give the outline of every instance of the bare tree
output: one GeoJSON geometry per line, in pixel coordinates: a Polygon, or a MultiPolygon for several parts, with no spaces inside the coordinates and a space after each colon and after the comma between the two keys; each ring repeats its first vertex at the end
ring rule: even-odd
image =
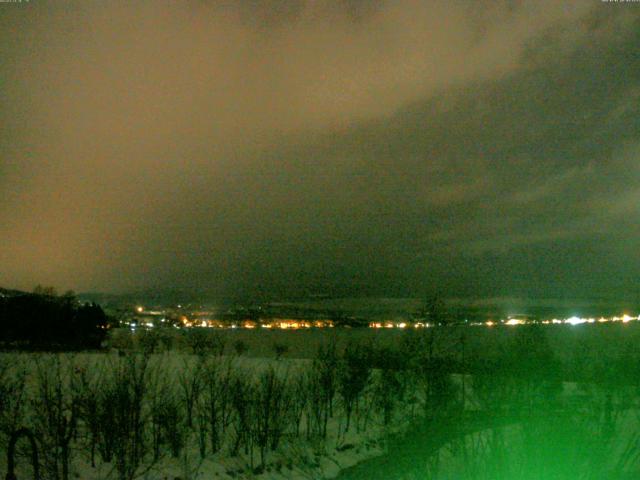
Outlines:
{"type": "Polygon", "coordinates": [[[381,410],[383,419],[383,423],[386,427],[392,422],[393,414],[402,391],[402,386],[396,371],[387,367],[383,367],[378,373],[374,381],[374,387],[373,392],[374,402],[381,410]]]}
{"type": "Polygon", "coordinates": [[[304,372],[298,372],[297,374],[289,379],[289,389],[291,393],[291,397],[290,408],[294,431],[295,436],[298,437],[300,433],[300,427],[303,415],[307,407],[309,394],[308,377],[304,372]]]}
{"type": "Polygon", "coordinates": [[[168,448],[175,459],[179,457],[185,444],[188,427],[185,423],[185,414],[184,403],[177,392],[167,370],[163,368],[163,364],[154,364],[150,372],[148,383],[151,432],[153,449],[153,458],[156,463],[162,456],[164,448],[168,448]]]}
{"type": "Polygon", "coordinates": [[[194,408],[202,392],[203,380],[203,369],[205,361],[203,357],[192,358],[186,357],[183,362],[183,366],[178,375],[178,382],[180,387],[181,399],[186,409],[186,421],[188,429],[193,427],[193,416],[194,408]]]}
{"type": "Polygon", "coordinates": [[[333,414],[333,402],[337,389],[337,385],[336,374],[338,366],[338,359],[336,345],[334,340],[327,345],[319,349],[317,354],[310,367],[307,384],[308,388],[307,419],[307,436],[316,435],[326,439],[328,420],[333,414]]]}
{"type": "Polygon", "coordinates": [[[213,454],[221,448],[221,439],[227,428],[231,419],[233,386],[235,382],[235,368],[232,360],[222,363],[215,359],[208,359],[203,374],[203,394],[199,403],[200,441],[201,456],[204,456],[205,448],[204,439],[208,433],[210,447],[213,454]]]}
{"type": "Polygon", "coordinates": [[[21,423],[23,419],[25,398],[26,372],[24,366],[18,355],[2,355],[0,358],[0,430],[3,434],[1,441],[0,446],[6,445],[6,439],[15,431],[21,427],[21,423]]]}
{"type": "Polygon", "coordinates": [[[370,378],[370,373],[369,356],[366,349],[362,346],[354,343],[348,343],[345,349],[338,368],[338,390],[341,396],[346,418],[345,433],[349,430],[353,410],[357,407],[361,395],[370,378]]]}
{"type": "Polygon", "coordinates": [[[261,467],[265,467],[265,457],[267,449],[274,450],[278,447],[279,441],[289,422],[289,410],[290,396],[287,388],[288,382],[285,374],[280,374],[271,366],[259,376],[255,390],[254,426],[253,430],[256,441],[260,451],[261,467]]]}
{"type": "Polygon", "coordinates": [[[93,368],[82,368],[76,367],[77,371],[73,378],[73,382],[72,387],[77,394],[78,410],[78,419],[85,430],[85,437],[89,444],[89,449],[91,466],[95,468],[96,464],[95,460],[96,452],[102,433],[102,418],[101,414],[103,409],[102,398],[102,369],[96,366],[93,368]]]}
{"type": "Polygon", "coordinates": [[[36,358],[36,372],[37,392],[33,400],[34,406],[33,411],[35,415],[35,432],[41,443],[45,469],[49,477],[56,480],[68,480],[71,455],[71,441],[76,431],[78,416],[78,394],[70,386],[71,378],[73,374],[71,361],[58,355],[54,355],[43,358],[36,358]]]}
{"type": "Polygon", "coordinates": [[[246,454],[252,453],[253,445],[252,428],[251,430],[252,423],[254,388],[251,382],[246,376],[240,375],[235,375],[231,384],[231,400],[233,408],[233,415],[232,424],[234,431],[234,438],[231,450],[231,455],[237,455],[242,446],[246,454]]]}
{"type": "Polygon", "coordinates": [[[148,373],[149,360],[147,356],[141,355],[130,355],[126,357],[119,357],[112,363],[109,377],[105,383],[105,394],[104,401],[109,403],[112,408],[109,408],[110,418],[105,418],[109,425],[115,465],[119,480],[131,480],[136,477],[142,467],[144,458],[147,451],[144,435],[148,420],[144,407],[147,399],[148,373]]]}

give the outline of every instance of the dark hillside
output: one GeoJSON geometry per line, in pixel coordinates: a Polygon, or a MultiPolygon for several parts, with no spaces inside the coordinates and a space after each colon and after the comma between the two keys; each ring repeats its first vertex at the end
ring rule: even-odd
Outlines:
{"type": "Polygon", "coordinates": [[[106,332],[107,318],[101,307],[96,304],[80,304],[73,295],[67,294],[62,296],[34,293],[29,293],[0,289],[0,343],[5,347],[19,347],[40,349],[77,348],[96,348],[100,346],[106,332]]]}

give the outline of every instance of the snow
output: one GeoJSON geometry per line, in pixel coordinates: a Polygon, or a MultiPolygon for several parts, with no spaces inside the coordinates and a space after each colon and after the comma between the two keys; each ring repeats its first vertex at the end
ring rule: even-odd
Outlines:
{"type": "MultiPolygon", "coordinates": [[[[235,479],[250,478],[269,480],[334,478],[344,469],[363,461],[385,453],[385,435],[407,428],[409,406],[405,405],[391,426],[383,426],[379,413],[373,412],[365,429],[361,422],[353,421],[349,431],[344,433],[345,419],[336,396],[334,416],[328,422],[326,439],[315,437],[307,439],[304,430],[304,419],[301,428],[301,433],[297,438],[293,434],[285,435],[276,451],[268,453],[264,469],[259,468],[260,458],[256,447],[252,455],[241,451],[235,457],[229,453],[229,432],[219,452],[215,454],[208,452],[204,459],[200,458],[196,434],[192,432],[179,458],[172,458],[166,451],[157,462],[146,461],[149,465],[143,466],[136,478],[148,480],[235,479]]],[[[88,448],[76,440],[72,445],[72,462],[70,466],[70,478],[105,480],[118,478],[114,464],[100,461],[100,456],[96,454],[96,466],[92,468],[88,448]]],[[[304,370],[312,362],[302,359],[229,358],[219,357],[221,363],[232,361],[237,369],[255,377],[270,367],[275,367],[280,374],[291,374],[304,370]]],[[[97,370],[111,362],[118,362],[118,354],[88,354],[70,355],[62,354],[62,362],[69,361],[73,372],[97,370]]],[[[13,363],[12,368],[24,368],[27,374],[26,394],[36,399],[38,392],[35,357],[41,360],[52,357],[45,354],[22,354],[5,356],[13,363]]],[[[186,362],[196,362],[202,359],[196,356],[175,353],[154,355],[155,366],[161,365],[169,383],[175,383],[181,369],[185,368],[186,362]]],[[[17,479],[29,478],[32,474],[23,455],[17,461],[17,479]]],[[[6,472],[6,455],[0,455],[0,472],[6,472]]],[[[22,423],[31,424],[33,411],[26,411],[22,423]]],[[[26,410],[32,409],[34,404],[27,401],[26,410]]]]}

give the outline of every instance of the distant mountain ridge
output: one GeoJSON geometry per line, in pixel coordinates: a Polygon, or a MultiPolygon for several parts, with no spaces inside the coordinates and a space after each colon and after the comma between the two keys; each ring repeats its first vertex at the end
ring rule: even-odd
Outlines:
{"type": "MultiPolygon", "coordinates": [[[[225,300],[201,289],[173,288],[171,289],[143,289],[120,293],[90,292],[82,292],[75,295],[81,303],[96,303],[106,308],[122,308],[134,305],[159,306],[174,305],[214,305],[220,308],[239,306],[263,305],[284,309],[289,308],[293,311],[323,311],[348,315],[371,317],[393,317],[417,313],[424,304],[424,299],[417,298],[365,297],[330,297],[326,295],[310,295],[306,298],[294,298],[287,300],[259,300],[235,301],[225,300]]],[[[640,312],[640,300],[636,302],[615,302],[604,299],[532,299],[512,297],[495,297],[491,298],[443,298],[448,313],[460,319],[483,320],[490,318],[505,318],[510,315],[523,314],[538,318],[567,318],[571,316],[608,316],[629,313],[636,315],[640,312]]],[[[8,298],[34,293],[0,287],[0,298],[8,298]]]]}

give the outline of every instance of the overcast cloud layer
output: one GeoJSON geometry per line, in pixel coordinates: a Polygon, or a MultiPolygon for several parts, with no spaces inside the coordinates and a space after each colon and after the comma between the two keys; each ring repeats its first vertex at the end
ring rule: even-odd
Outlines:
{"type": "Polygon", "coordinates": [[[432,2],[395,0],[204,2],[33,2],[0,4],[0,286],[31,289],[38,282],[62,289],[120,291],[135,288],[193,287],[225,296],[283,297],[302,294],[418,296],[437,289],[451,296],[503,296],[637,299],[640,262],[640,5],[579,1],[432,2]]]}

